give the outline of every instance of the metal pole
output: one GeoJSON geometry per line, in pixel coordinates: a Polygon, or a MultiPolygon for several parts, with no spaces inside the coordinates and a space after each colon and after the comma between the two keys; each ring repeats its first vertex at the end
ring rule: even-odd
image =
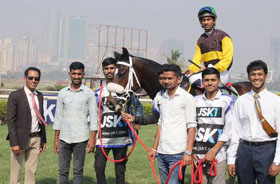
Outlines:
{"type": "Polygon", "coordinates": [[[133,50],[133,29],[131,29],[131,53],[133,50]]]}
{"type": "Polygon", "coordinates": [[[138,41],[138,51],[137,52],[139,57],[140,51],[140,42],[141,34],[141,30],[139,28],[138,32],[139,30],[138,41]]]}
{"type": "Polygon", "coordinates": [[[148,31],[146,29],[146,44],[145,53],[145,57],[147,57],[147,51],[148,37],[148,31]]]}

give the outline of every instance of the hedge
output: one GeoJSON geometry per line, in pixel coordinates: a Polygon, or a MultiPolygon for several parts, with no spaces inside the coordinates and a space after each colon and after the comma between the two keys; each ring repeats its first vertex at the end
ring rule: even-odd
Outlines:
{"type": "Polygon", "coordinates": [[[144,115],[151,115],[152,113],[153,104],[151,103],[142,103],[144,111],[144,115]]]}
{"type": "Polygon", "coordinates": [[[7,109],[7,100],[0,100],[0,125],[2,125],[6,124],[7,109]]]}

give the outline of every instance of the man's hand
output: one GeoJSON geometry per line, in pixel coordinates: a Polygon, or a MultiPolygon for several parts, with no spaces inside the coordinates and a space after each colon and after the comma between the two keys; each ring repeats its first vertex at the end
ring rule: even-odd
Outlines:
{"type": "Polygon", "coordinates": [[[235,177],[236,173],[236,171],[235,164],[229,164],[228,167],[228,173],[230,176],[235,177]]]}
{"type": "Polygon", "coordinates": [[[96,141],[95,139],[90,139],[88,142],[87,146],[86,147],[87,152],[90,153],[92,152],[93,154],[94,152],[96,141]]]}
{"type": "Polygon", "coordinates": [[[135,124],[133,124],[133,128],[137,131],[141,128],[141,125],[135,124]]]}
{"type": "Polygon", "coordinates": [[[20,147],[18,146],[12,146],[12,151],[15,155],[19,155],[20,153],[20,147]]]}
{"type": "Polygon", "coordinates": [[[60,153],[59,152],[59,139],[56,139],[54,140],[53,149],[56,154],[60,153]]]}
{"type": "Polygon", "coordinates": [[[46,149],[46,143],[43,143],[40,149],[40,154],[44,152],[46,149]]]}
{"type": "Polygon", "coordinates": [[[198,163],[199,163],[199,159],[198,159],[197,155],[193,154],[192,156],[192,160],[195,166],[197,167],[198,163]]]}
{"type": "Polygon", "coordinates": [[[273,163],[272,163],[269,170],[269,175],[273,176],[277,176],[279,174],[280,170],[280,166],[277,166],[273,163]]]}
{"type": "Polygon", "coordinates": [[[207,153],[204,158],[204,159],[206,162],[210,162],[210,163],[214,161],[216,154],[213,150],[211,150],[208,152],[207,153]]]}
{"type": "Polygon", "coordinates": [[[135,117],[130,114],[123,112],[122,113],[122,118],[124,121],[128,121],[127,120],[132,123],[135,121],[135,117]]]}
{"type": "Polygon", "coordinates": [[[149,160],[151,157],[153,161],[155,158],[156,153],[157,153],[155,149],[151,149],[148,154],[149,160]]]}
{"type": "Polygon", "coordinates": [[[182,159],[183,165],[190,165],[192,161],[192,156],[191,155],[187,155],[185,153],[182,159]]]}

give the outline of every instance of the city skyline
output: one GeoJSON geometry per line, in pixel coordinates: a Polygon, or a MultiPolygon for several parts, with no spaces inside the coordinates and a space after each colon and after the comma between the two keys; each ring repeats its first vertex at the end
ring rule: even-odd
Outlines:
{"type": "Polygon", "coordinates": [[[50,1],[34,0],[28,0],[24,1],[14,0],[3,2],[3,6],[0,7],[0,39],[9,38],[15,43],[19,37],[25,33],[29,33],[38,45],[38,53],[43,50],[42,46],[46,46],[46,30],[50,27],[47,25],[48,13],[51,11],[67,16],[85,16],[92,20],[95,25],[105,24],[144,29],[149,30],[148,50],[159,49],[159,55],[162,55],[160,49],[164,41],[172,39],[182,41],[185,43],[183,52],[185,59],[191,59],[193,55],[195,42],[199,36],[203,31],[200,26],[197,17],[197,12],[201,6],[210,5],[215,7],[218,15],[217,28],[223,29],[232,37],[234,46],[234,62],[231,72],[239,72],[241,67],[245,73],[245,67],[251,60],[262,59],[272,66],[270,68],[280,68],[274,66],[279,60],[273,51],[277,48],[271,44],[277,42],[280,37],[279,31],[280,25],[275,14],[280,4],[277,0],[266,2],[259,0],[252,0],[244,1],[240,0],[232,1],[213,0],[187,1],[180,0],[168,1],[151,1],[143,0],[142,2],[125,0],[117,2],[111,0],[105,1],[94,1],[85,0],[81,2],[70,0],[50,1]]]}

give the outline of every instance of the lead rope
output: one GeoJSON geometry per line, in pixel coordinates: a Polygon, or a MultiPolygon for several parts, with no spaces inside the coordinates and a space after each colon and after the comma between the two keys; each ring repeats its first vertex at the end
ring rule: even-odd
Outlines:
{"type": "MultiPolygon", "coordinates": [[[[191,180],[192,184],[193,184],[193,182],[197,183],[198,184],[203,184],[203,167],[204,159],[205,158],[201,159],[197,167],[195,173],[194,170],[193,165],[192,163],[191,169],[192,175],[191,180]],[[194,171],[194,175],[193,173],[194,171]]],[[[216,163],[219,161],[217,159],[213,159],[215,160],[211,163],[211,166],[209,170],[209,175],[213,177],[216,175],[217,171],[216,163]]]]}
{"type": "Polygon", "coordinates": [[[137,137],[136,137],[132,147],[129,153],[123,158],[119,160],[115,160],[110,158],[106,153],[104,149],[102,138],[101,125],[101,102],[102,104],[101,99],[101,97],[103,86],[102,84],[100,88],[99,103],[99,137],[101,149],[105,157],[112,162],[117,163],[125,161],[131,154],[133,151],[135,147],[137,141],[137,137]]]}
{"type": "MultiPolygon", "coordinates": [[[[103,85],[102,84],[100,88],[99,103],[99,136],[101,148],[104,155],[108,160],[115,163],[124,161],[125,160],[128,158],[134,149],[137,139],[141,143],[145,150],[149,153],[150,150],[148,148],[141,139],[138,135],[136,131],[134,130],[132,126],[128,120],[126,122],[131,130],[134,134],[136,138],[132,148],[131,149],[128,155],[122,159],[118,160],[114,160],[109,157],[106,153],[102,142],[101,123],[101,97],[103,85]]],[[[183,177],[182,174],[183,163],[181,159],[180,161],[179,161],[173,165],[172,166],[170,170],[166,181],[165,184],[168,184],[168,182],[170,178],[172,172],[177,165],[180,164],[179,171],[179,178],[181,181],[183,177]]],[[[150,157],[150,163],[154,178],[155,178],[157,184],[160,184],[155,171],[152,157],[150,157]]]]}

